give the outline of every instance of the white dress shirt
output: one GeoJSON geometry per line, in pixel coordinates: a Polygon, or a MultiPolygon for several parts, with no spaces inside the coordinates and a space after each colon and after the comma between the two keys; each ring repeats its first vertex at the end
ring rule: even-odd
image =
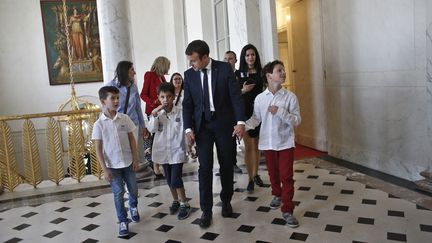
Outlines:
{"type": "MultiPolygon", "coordinates": [[[[207,68],[208,83],[209,93],[209,99],[210,111],[215,111],[213,99],[212,84],[212,80],[211,76],[212,72],[211,66],[212,68],[212,60],[211,58],[208,64],[205,68],[207,68]]],[[[200,71],[201,83],[204,90],[204,74],[201,69],[200,71]]]]}
{"type": "Polygon", "coordinates": [[[102,140],[103,150],[103,154],[105,162],[107,168],[113,168],[115,169],[128,167],[132,162],[132,154],[128,136],[128,133],[135,131],[136,127],[132,120],[128,117],[130,116],[117,112],[116,116],[112,119],[106,116],[102,113],[99,119],[94,123],[92,135],[92,140],[102,140]]]}
{"type": "Polygon", "coordinates": [[[175,164],[187,162],[186,152],[186,148],[183,129],[182,111],[181,107],[173,106],[172,110],[168,113],[164,110],[159,111],[157,117],[152,116],[151,114],[148,128],[151,133],[155,133],[153,142],[152,153],[152,159],[155,163],[162,164],[175,164]]]}
{"type": "Polygon", "coordinates": [[[260,94],[255,98],[253,115],[250,119],[246,121],[246,129],[252,129],[256,127],[261,123],[258,146],[259,150],[273,150],[278,151],[295,147],[294,134],[294,127],[300,124],[301,120],[299,106],[297,98],[295,94],[283,88],[282,88],[274,94],[267,89],[260,94]],[[272,105],[278,106],[277,112],[273,115],[268,111],[268,107],[272,105]]]}

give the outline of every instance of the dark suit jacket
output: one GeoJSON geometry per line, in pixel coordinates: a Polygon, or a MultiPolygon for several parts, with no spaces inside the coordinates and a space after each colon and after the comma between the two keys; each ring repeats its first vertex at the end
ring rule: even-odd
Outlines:
{"type": "MultiPolygon", "coordinates": [[[[238,83],[236,80],[232,69],[228,63],[217,61],[212,59],[211,72],[211,77],[213,98],[213,102],[215,109],[215,119],[225,127],[229,126],[233,127],[238,121],[245,121],[244,105],[238,83]]],[[[201,80],[200,71],[196,71],[192,68],[191,68],[184,72],[184,90],[183,111],[184,129],[190,128],[196,133],[198,132],[202,122],[203,114],[203,91],[201,80]]]]}

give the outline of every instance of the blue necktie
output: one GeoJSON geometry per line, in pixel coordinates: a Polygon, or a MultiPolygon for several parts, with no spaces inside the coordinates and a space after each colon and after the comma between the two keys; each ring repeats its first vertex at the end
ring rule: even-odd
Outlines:
{"type": "Polygon", "coordinates": [[[208,79],[207,70],[208,69],[204,68],[200,71],[202,71],[204,75],[203,80],[203,104],[205,119],[206,121],[210,121],[211,119],[210,103],[209,98],[209,94],[208,79]]]}

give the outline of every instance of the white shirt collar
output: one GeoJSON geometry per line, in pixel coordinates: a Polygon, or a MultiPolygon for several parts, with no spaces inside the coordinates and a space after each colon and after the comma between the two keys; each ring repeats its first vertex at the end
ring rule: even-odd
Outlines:
{"type": "MultiPolygon", "coordinates": [[[[102,112],[101,117],[102,120],[109,120],[107,119],[111,120],[111,119],[104,114],[104,112],[102,112]]],[[[112,120],[116,120],[118,117],[119,115],[119,111],[118,113],[117,111],[115,116],[112,120]]]]}

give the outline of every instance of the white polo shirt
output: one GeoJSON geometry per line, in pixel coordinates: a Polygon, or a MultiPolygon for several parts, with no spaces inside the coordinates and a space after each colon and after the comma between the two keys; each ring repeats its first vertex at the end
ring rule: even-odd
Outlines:
{"type": "Polygon", "coordinates": [[[122,113],[117,112],[116,116],[112,119],[109,118],[102,113],[99,119],[94,123],[92,135],[92,140],[102,140],[103,148],[103,152],[105,163],[108,168],[113,168],[115,169],[128,167],[132,162],[132,154],[130,145],[128,137],[128,133],[135,131],[136,127],[130,118],[126,115],[122,113]]]}
{"type": "Polygon", "coordinates": [[[294,134],[294,127],[300,124],[301,120],[299,106],[297,98],[295,94],[283,88],[282,88],[274,94],[267,89],[257,96],[254,103],[254,112],[251,118],[246,121],[246,129],[253,129],[261,123],[258,146],[259,150],[274,150],[278,151],[295,147],[294,134]],[[268,111],[268,107],[275,104],[278,108],[277,112],[273,115],[268,111]]]}

